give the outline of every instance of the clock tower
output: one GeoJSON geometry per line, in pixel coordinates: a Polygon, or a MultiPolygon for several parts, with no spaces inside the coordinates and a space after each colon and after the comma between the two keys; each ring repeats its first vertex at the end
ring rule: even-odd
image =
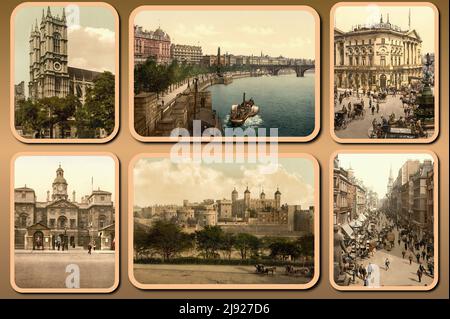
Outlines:
{"type": "Polygon", "coordinates": [[[59,167],[56,171],[56,177],[52,185],[53,192],[52,197],[52,201],[58,200],[62,200],[60,199],[66,200],[68,199],[67,186],[68,185],[64,177],[64,171],[61,167],[61,165],[59,165],[59,167]]]}

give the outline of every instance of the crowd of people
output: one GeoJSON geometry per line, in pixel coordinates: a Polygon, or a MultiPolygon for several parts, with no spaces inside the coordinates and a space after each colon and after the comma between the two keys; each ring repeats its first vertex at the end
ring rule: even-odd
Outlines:
{"type": "MultiPolygon", "coordinates": [[[[391,251],[397,244],[401,249],[402,258],[409,260],[409,264],[417,263],[418,267],[416,272],[419,284],[421,283],[423,275],[434,276],[434,258],[432,241],[426,236],[420,236],[410,227],[394,220],[388,213],[379,210],[370,213],[365,221],[360,226],[356,228],[351,236],[349,234],[342,238],[342,258],[340,264],[340,269],[341,273],[347,273],[350,277],[352,282],[356,284],[356,278],[358,278],[367,286],[375,267],[379,267],[378,265],[374,265],[371,260],[377,250],[391,251]],[[366,268],[363,264],[368,261],[366,268]]],[[[385,271],[389,271],[391,264],[391,260],[386,256],[383,267],[385,271]]]]}
{"type": "Polygon", "coordinates": [[[414,112],[417,107],[415,103],[416,99],[416,90],[405,88],[398,90],[394,88],[372,91],[363,89],[361,94],[359,90],[346,89],[339,93],[336,88],[334,96],[335,104],[335,128],[339,129],[343,129],[347,128],[347,124],[356,119],[360,119],[364,118],[366,111],[373,116],[371,138],[387,138],[390,132],[392,127],[408,129],[408,134],[417,137],[424,137],[426,134],[422,121],[414,116],[414,112]],[[399,93],[404,115],[399,117],[393,112],[387,117],[386,115],[378,116],[382,108],[380,104],[385,102],[388,96],[396,97],[399,93]]]}

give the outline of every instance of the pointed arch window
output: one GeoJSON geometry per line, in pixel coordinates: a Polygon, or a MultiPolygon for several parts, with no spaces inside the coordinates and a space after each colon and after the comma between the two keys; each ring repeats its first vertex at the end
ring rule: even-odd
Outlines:
{"type": "Polygon", "coordinates": [[[61,51],[61,37],[59,33],[54,33],[53,38],[53,44],[54,48],[53,49],[54,53],[60,53],[61,51]]]}

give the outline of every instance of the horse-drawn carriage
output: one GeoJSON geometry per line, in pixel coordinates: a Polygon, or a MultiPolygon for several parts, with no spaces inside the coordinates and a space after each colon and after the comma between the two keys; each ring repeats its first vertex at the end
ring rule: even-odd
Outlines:
{"type": "Polygon", "coordinates": [[[310,269],[307,267],[295,267],[291,265],[287,265],[285,266],[286,274],[291,275],[295,275],[297,274],[305,276],[309,275],[312,273],[310,269]]]}
{"type": "Polygon", "coordinates": [[[364,119],[365,114],[364,105],[361,103],[355,103],[354,106],[354,108],[352,112],[353,113],[352,116],[353,119],[364,119]]]}
{"type": "Polygon", "coordinates": [[[387,93],[383,91],[384,92],[380,92],[375,95],[374,96],[375,99],[380,103],[381,103],[385,102],[387,97],[387,93]]]}
{"type": "Polygon", "coordinates": [[[347,113],[341,110],[336,112],[335,111],[334,123],[334,127],[336,130],[339,129],[345,129],[347,126],[347,113]]]}
{"type": "Polygon", "coordinates": [[[276,270],[276,267],[266,267],[265,265],[261,264],[256,264],[255,267],[255,272],[259,274],[267,274],[271,273],[273,276],[276,270]]]}

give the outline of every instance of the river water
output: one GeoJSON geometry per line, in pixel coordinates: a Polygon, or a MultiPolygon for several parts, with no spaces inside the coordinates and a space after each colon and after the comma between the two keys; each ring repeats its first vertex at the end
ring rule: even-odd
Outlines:
{"type": "Polygon", "coordinates": [[[306,72],[304,77],[297,77],[295,73],[276,76],[251,77],[238,79],[234,79],[233,83],[226,85],[215,85],[208,88],[211,92],[213,109],[217,111],[223,124],[224,128],[232,126],[229,123],[229,115],[232,104],[237,104],[242,102],[242,96],[245,91],[247,99],[252,98],[257,106],[259,106],[259,115],[248,119],[241,128],[267,128],[267,134],[269,134],[269,128],[278,128],[278,135],[285,137],[302,137],[310,135],[313,132],[315,123],[315,96],[314,92],[315,80],[315,76],[314,72],[306,72]]]}

